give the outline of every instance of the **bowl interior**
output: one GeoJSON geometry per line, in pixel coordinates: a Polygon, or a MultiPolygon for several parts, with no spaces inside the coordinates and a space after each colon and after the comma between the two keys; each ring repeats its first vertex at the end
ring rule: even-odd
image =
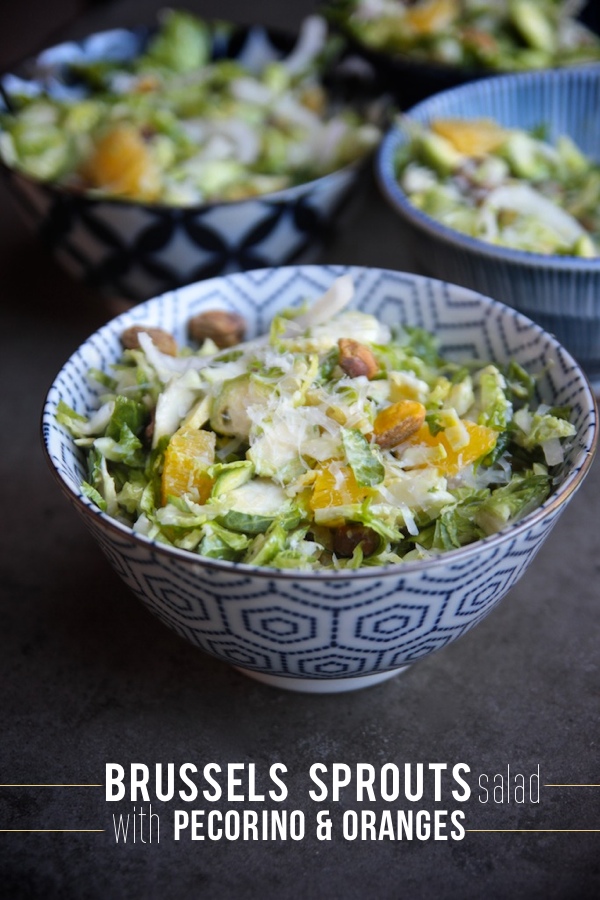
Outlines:
{"type": "MultiPolygon", "coordinates": [[[[541,508],[523,520],[524,528],[532,516],[543,515],[544,508],[568,497],[578,485],[589,467],[597,438],[595,402],[587,380],[569,353],[551,336],[515,310],[465,288],[411,274],[385,270],[335,266],[296,266],[246,272],[193,284],[134,307],[97,331],[73,354],[55,378],[45,401],[42,424],[44,445],[51,464],[70,498],[106,519],[81,493],[80,484],[86,475],[83,459],[67,432],[55,420],[57,405],[61,400],[83,415],[98,407],[96,393],[85,378],[91,367],[106,370],[121,354],[120,333],[131,324],[155,325],[173,333],[180,344],[185,344],[187,318],[208,309],[228,309],[240,313],[248,322],[248,338],[266,331],[274,312],[315,299],[328,289],[335,278],[347,272],[354,278],[355,294],[352,306],[373,314],[388,325],[413,325],[437,333],[442,354],[456,360],[476,358],[503,362],[514,359],[532,374],[539,374],[538,401],[554,405],[569,405],[577,431],[558,473],[556,491],[541,508]]],[[[214,561],[220,567],[233,564],[214,561]]]]}
{"type": "Polygon", "coordinates": [[[597,114],[600,101],[600,65],[579,69],[506,75],[479,80],[475,83],[459,87],[427,100],[411,111],[411,115],[421,122],[443,116],[495,118],[503,125],[524,128],[534,128],[541,125],[547,128],[548,137],[552,140],[565,133],[570,135],[579,145],[584,152],[596,160],[600,160],[600,119],[597,114]]]}
{"type": "MultiPolygon", "coordinates": [[[[529,129],[544,126],[550,142],[562,135],[569,135],[586,155],[600,163],[600,118],[597,113],[600,106],[600,65],[586,69],[528,73],[488,78],[443,92],[419,104],[409,112],[410,118],[425,124],[437,118],[495,118],[502,126],[529,129]]],[[[600,259],[539,254],[496,245],[465,234],[446,226],[420,210],[411,203],[398,183],[395,172],[396,152],[407,140],[400,128],[394,127],[387,134],[379,149],[377,160],[377,177],[383,194],[391,204],[412,222],[444,241],[482,256],[505,261],[523,268],[584,272],[600,276],[600,259]]]]}
{"type": "MultiPolygon", "coordinates": [[[[382,49],[369,44],[362,39],[358,29],[347,23],[343,4],[336,10],[335,3],[327,8],[327,14],[333,25],[343,36],[353,51],[370,63],[379,77],[381,88],[391,91],[401,109],[407,110],[431,97],[454,87],[482,79],[500,77],[515,70],[513,66],[503,69],[476,63],[467,65],[430,59],[425,55],[419,56],[417,52],[382,49]]],[[[587,25],[584,14],[580,17],[582,21],[578,28],[587,29],[591,35],[598,30],[593,12],[587,25]]],[[[574,62],[573,67],[589,66],[594,63],[574,62]]]]}
{"type": "MultiPolygon", "coordinates": [[[[44,94],[59,99],[79,99],[93,92],[90,84],[78,72],[77,65],[107,62],[127,64],[145,51],[159,25],[114,29],[95,33],[76,41],[69,41],[47,48],[36,56],[27,59],[0,78],[0,113],[9,112],[20,96],[32,98],[44,94]]],[[[241,64],[248,72],[257,73],[270,63],[284,60],[301,48],[303,36],[257,25],[242,25],[220,21],[207,22],[212,62],[229,58],[241,64]]],[[[384,124],[386,112],[369,74],[347,65],[343,53],[333,47],[332,52],[318,55],[315,59],[319,79],[326,88],[330,107],[336,109],[341,106],[354,107],[370,120],[384,124]]]]}

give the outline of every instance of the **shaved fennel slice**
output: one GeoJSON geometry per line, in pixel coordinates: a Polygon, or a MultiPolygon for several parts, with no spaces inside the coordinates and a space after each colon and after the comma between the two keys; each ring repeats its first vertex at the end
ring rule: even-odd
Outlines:
{"type": "Polygon", "coordinates": [[[574,217],[530,186],[523,184],[505,185],[495,189],[488,195],[482,205],[482,209],[491,209],[495,211],[502,209],[511,210],[521,214],[534,216],[540,219],[546,226],[551,228],[568,244],[572,244],[579,238],[587,234],[585,230],[574,217]]]}
{"type": "Polygon", "coordinates": [[[155,370],[160,381],[165,384],[171,379],[174,374],[180,374],[195,366],[191,365],[192,357],[176,357],[164,353],[157,348],[152,339],[146,332],[140,331],[138,337],[140,346],[148,360],[155,370]]]}
{"type": "Polygon", "coordinates": [[[327,25],[323,17],[316,15],[306,17],[302,24],[298,40],[293,50],[282,63],[292,75],[300,74],[310,66],[315,58],[324,48],[327,37],[327,25]]]}
{"type": "MultiPolygon", "coordinates": [[[[282,337],[289,337],[307,329],[326,322],[343,310],[350,302],[354,295],[354,285],[352,277],[347,274],[337,278],[326,292],[316,300],[309,310],[290,321],[282,337]]],[[[252,340],[238,344],[234,349],[242,351],[246,353],[264,345],[269,339],[269,334],[264,334],[252,340]]],[[[185,360],[191,368],[201,369],[212,363],[219,354],[203,357],[189,357],[185,360]]]]}
{"type": "MultiPolygon", "coordinates": [[[[282,336],[287,337],[313,326],[326,322],[346,307],[352,299],[354,294],[353,278],[349,275],[343,275],[336,279],[331,286],[311,307],[307,312],[290,321],[285,332],[282,336]]],[[[163,384],[168,383],[175,374],[180,375],[191,370],[199,371],[213,364],[216,359],[224,353],[221,349],[216,355],[175,357],[161,352],[156,346],[148,334],[140,331],[139,338],[140,346],[163,384]]],[[[270,334],[266,333],[246,342],[239,343],[232,349],[248,353],[268,343],[270,334]]]]}
{"type": "Polygon", "coordinates": [[[154,449],[162,437],[172,435],[177,429],[182,419],[190,412],[200,393],[200,381],[195,371],[189,371],[181,376],[173,378],[167,385],[164,391],[159,395],[156,407],[152,443],[154,449]]]}
{"type": "Polygon", "coordinates": [[[354,295],[354,286],[352,276],[346,274],[336,279],[331,286],[311,307],[307,312],[294,319],[294,324],[304,329],[326,322],[347,306],[351,301],[354,295]]]}

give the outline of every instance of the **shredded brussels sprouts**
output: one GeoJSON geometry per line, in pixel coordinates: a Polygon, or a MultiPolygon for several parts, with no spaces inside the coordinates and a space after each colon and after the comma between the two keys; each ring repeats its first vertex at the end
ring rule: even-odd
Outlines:
{"type": "Polygon", "coordinates": [[[497,71],[528,70],[593,62],[600,60],[600,39],[575,18],[581,4],[562,0],[330,0],[326,10],[330,19],[339,24],[362,44],[373,49],[442,65],[497,71]]]}
{"type": "Polygon", "coordinates": [[[228,27],[223,23],[208,24],[188,11],[166,10],[142,54],[127,63],[108,59],[71,63],[69,79],[82,88],[59,96],[53,91],[10,96],[15,109],[0,115],[0,158],[7,164],[36,179],[95,196],[186,207],[215,201],[233,201],[274,192],[317,178],[362,158],[377,144],[382,130],[351,103],[341,104],[324,85],[332,45],[323,19],[315,15],[306,19],[294,48],[287,56],[265,49],[259,54],[247,52],[238,59],[218,58],[228,27]]]}
{"type": "Polygon", "coordinates": [[[489,243],[529,252],[592,258],[600,255],[600,165],[588,158],[566,134],[551,143],[539,131],[505,128],[492,119],[434,119],[426,126],[404,117],[398,121],[408,140],[398,150],[395,163],[398,182],[414,206],[446,226],[489,243]]]}
{"type": "MultiPolygon", "coordinates": [[[[553,467],[562,462],[565,444],[576,434],[567,410],[533,403],[534,378],[518,365],[469,360],[460,365],[440,357],[433,336],[415,327],[393,330],[367,313],[343,309],[352,297],[352,279],[343,275],[326,294],[336,314],[328,322],[322,304],[276,315],[268,335],[222,349],[212,340],[171,353],[162,352],[145,328],[128,329],[127,348],[109,373],[89,373],[98,394],[98,409],[86,418],[60,403],[57,417],[86,455],[88,475],[82,491],[103,510],[149,538],[208,557],[278,568],[305,569],[352,568],[418,560],[471,543],[525,516],[546,499],[553,487],[553,467]]],[[[223,322],[223,310],[214,319],[223,322]]]]}

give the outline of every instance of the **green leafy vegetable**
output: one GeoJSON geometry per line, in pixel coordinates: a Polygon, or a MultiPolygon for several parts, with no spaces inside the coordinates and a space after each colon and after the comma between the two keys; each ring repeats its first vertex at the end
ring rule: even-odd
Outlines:
{"type": "Polygon", "coordinates": [[[454,550],[492,534],[535,510],[549,495],[566,446],[576,433],[567,408],[534,404],[535,379],[514,361],[501,367],[486,361],[451,362],[440,357],[436,339],[418,329],[392,331],[372,316],[341,309],[330,321],[326,305],[352,295],[334,290],[325,303],[303,308],[301,315],[279,315],[268,336],[238,346],[226,355],[204,347],[182,350],[176,360],[153,349],[127,350],[109,374],[92,370],[89,378],[99,393],[98,408],[85,417],[62,402],[57,405],[57,422],[71,433],[88,466],[81,491],[106,514],[132,526],[140,535],[208,558],[285,569],[349,569],[407,562],[454,550]],[[378,359],[376,377],[350,376],[338,363],[340,337],[362,345],[378,359]]]}
{"type": "Polygon", "coordinates": [[[358,430],[342,428],[341,435],[347,461],[354,473],[358,485],[372,486],[382,482],[385,475],[384,466],[375,451],[363,435],[358,430]]]}
{"type": "Polygon", "coordinates": [[[129,60],[110,58],[65,64],[65,81],[87,91],[82,97],[45,90],[40,78],[40,94],[13,97],[12,109],[0,114],[0,160],[37,180],[55,183],[66,189],[96,197],[117,197],[139,202],[189,207],[212,201],[236,201],[282,190],[309,181],[351,164],[373,150],[381,137],[381,110],[366,103],[340,103],[329,89],[330,48],[340,45],[309,18],[303,25],[295,48],[277,60],[251,42],[255,52],[242,52],[238,60],[227,58],[227,48],[237,46],[235,29],[221,22],[208,23],[189,11],[165,9],[156,28],[137,57],[129,60]]]}

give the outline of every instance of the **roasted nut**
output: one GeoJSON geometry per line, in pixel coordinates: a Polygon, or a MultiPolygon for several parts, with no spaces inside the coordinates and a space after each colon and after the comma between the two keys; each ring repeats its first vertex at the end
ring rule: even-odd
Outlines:
{"type": "Polygon", "coordinates": [[[388,449],[397,446],[419,430],[425,421],[426,409],[419,401],[401,400],[380,411],[375,418],[373,434],[376,442],[383,449],[388,449]]]}
{"type": "Polygon", "coordinates": [[[378,372],[378,366],[373,354],[369,348],[352,339],[346,338],[339,338],[338,345],[340,353],[339,360],[339,365],[346,374],[351,377],[365,376],[369,379],[373,378],[378,372]]]}
{"type": "Polygon", "coordinates": [[[379,535],[373,530],[365,526],[357,524],[351,524],[332,529],[332,547],[335,554],[341,557],[352,557],[357,546],[361,543],[363,554],[366,558],[376,551],[379,545],[379,535]]]}
{"type": "Polygon", "coordinates": [[[188,323],[188,332],[191,339],[199,343],[209,338],[221,349],[231,347],[241,342],[244,338],[246,330],[246,323],[242,316],[234,312],[229,312],[222,310],[212,310],[197,315],[191,318],[188,323]]]}
{"type": "Polygon", "coordinates": [[[176,356],[178,351],[177,344],[173,336],[162,329],[149,326],[137,325],[127,328],[121,335],[121,343],[125,349],[140,349],[139,334],[142,332],[148,334],[159,351],[168,355],[176,356]]]}
{"type": "Polygon", "coordinates": [[[313,112],[324,116],[327,104],[327,96],[325,91],[322,86],[316,84],[312,84],[303,89],[300,98],[301,103],[313,112]]]}

